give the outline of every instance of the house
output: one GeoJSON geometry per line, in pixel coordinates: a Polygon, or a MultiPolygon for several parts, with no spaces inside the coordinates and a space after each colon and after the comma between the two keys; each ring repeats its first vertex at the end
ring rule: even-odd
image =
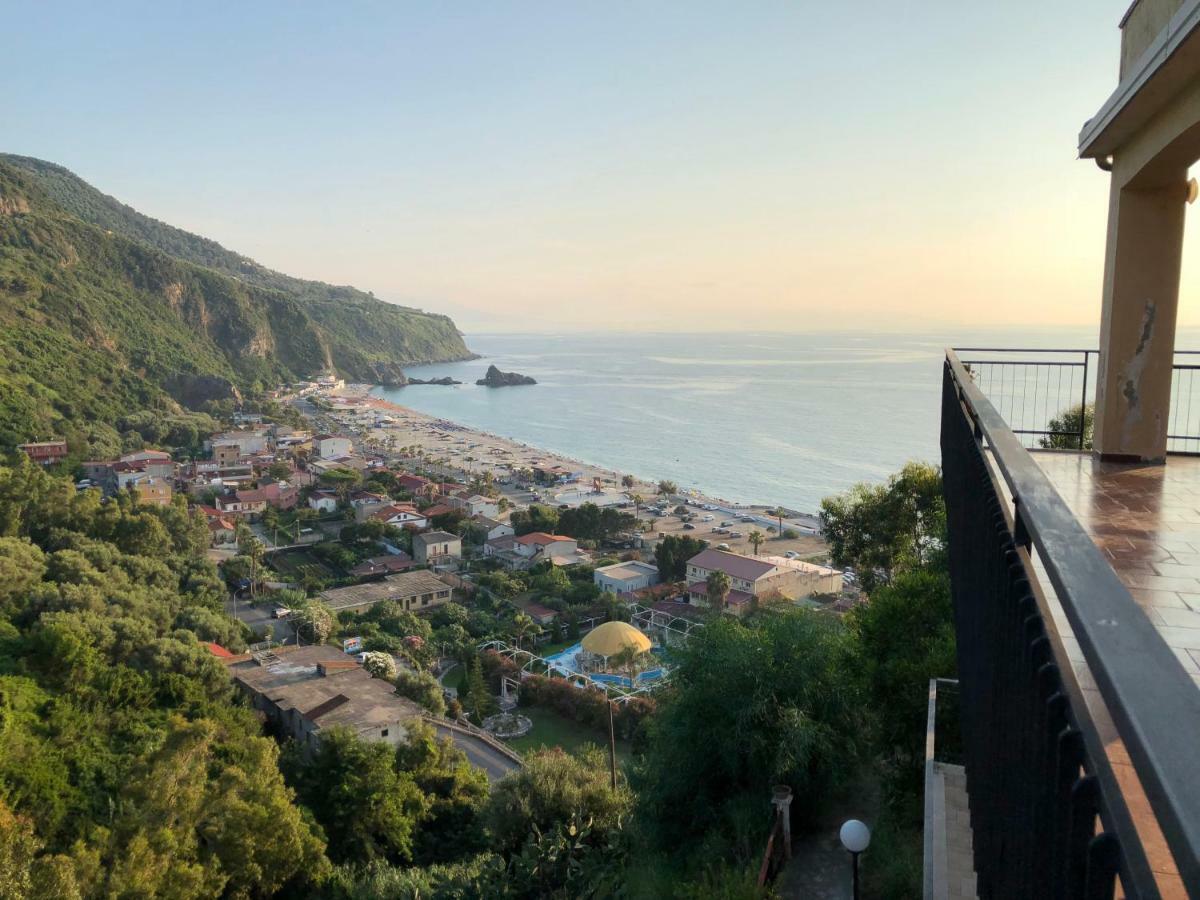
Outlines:
{"type": "Polygon", "coordinates": [[[451,599],[452,588],[427,569],[387,576],[383,580],[324,591],[319,594],[320,599],[336,612],[365,610],[382,601],[394,601],[407,611],[420,611],[445,604],[451,599]]]}
{"type": "Polygon", "coordinates": [[[545,626],[552,624],[558,617],[558,612],[550,608],[538,603],[531,601],[523,605],[523,610],[536,625],[545,626]]]}
{"type": "Polygon", "coordinates": [[[361,739],[397,745],[405,738],[409,724],[420,719],[423,709],[414,702],[396,694],[394,687],[386,681],[374,678],[351,657],[329,645],[311,645],[302,647],[282,647],[223,660],[235,683],[249,698],[252,705],[278,728],[309,750],[315,749],[323,733],[335,728],[347,728],[361,739]]]}
{"type": "Polygon", "coordinates": [[[593,581],[603,592],[615,594],[628,594],[656,585],[659,580],[659,572],[656,566],[639,561],[628,561],[598,568],[594,572],[593,581]]]}
{"type": "Polygon", "coordinates": [[[484,540],[488,541],[502,537],[514,535],[514,530],[510,524],[498,521],[492,518],[481,515],[474,515],[473,520],[474,524],[483,529],[486,535],[484,540]]]}
{"type": "Polygon", "coordinates": [[[313,448],[319,458],[327,460],[343,457],[347,457],[352,453],[353,445],[349,438],[336,436],[328,434],[319,434],[313,438],[313,448]]]}
{"type": "Polygon", "coordinates": [[[689,602],[701,606],[708,605],[706,580],[713,571],[722,571],[730,580],[730,591],[726,598],[727,609],[738,616],[751,609],[756,600],[776,599],[795,600],[821,593],[840,593],[842,585],[842,572],[832,568],[777,556],[755,557],[709,548],[688,560],[686,573],[689,602]]]}
{"type": "Polygon", "coordinates": [[[239,516],[251,517],[259,515],[269,506],[279,509],[291,509],[296,505],[299,494],[298,489],[283,482],[274,482],[253,490],[237,490],[234,494],[218,497],[216,501],[218,510],[224,513],[239,516]]]}
{"type": "Polygon", "coordinates": [[[503,535],[499,537],[490,539],[484,544],[483,551],[485,557],[494,557],[503,559],[507,557],[515,556],[514,548],[516,544],[516,538],[512,535],[503,535]]]}
{"type": "Polygon", "coordinates": [[[464,512],[468,517],[483,516],[494,518],[499,515],[498,501],[479,494],[470,494],[464,491],[447,498],[446,505],[464,512]]]}
{"type": "Polygon", "coordinates": [[[402,474],[396,477],[397,484],[405,490],[414,495],[428,494],[432,486],[431,482],[427,479],[420,476],[409,474],[402,474]]]}
{"type": "Polygon", "coordinates": [[[145,505],[166,506],[171,505],[173,494],[171,482],[161,477],[143,474],[127,483],[127,487],[136,497],[138,502],[145,505]]]}
{"type": "Polygon", "coordinates": [[[543,532],[534,532],[516,538],[513,550],[519,556],[523,557],[532,564],[546,560],[557,561],[556,564],[567,565],[583,561],[587,558],[579,553],[577,540],[568,536],[547,534],[543,532]]]}
{"type": "Polygon", "coordinates": [[[357,577],[373,577],[393,574],[408,570],[416,564],[408,554],[404,553],[379,556],[367,559],[350,569],[350,574],[357,577]]]}
{"type": "Polygon", "coordinates": [[[423,510],[423,514],[430,520],[436,517],[455,513],[461,511],[447,505],[439,503],[430,506],[423,510]]]}
{"type": "Polygon", "coordinates": [[[235,460],[244,456],[249,456],[267,452],[270,448],[269,444],[270,438],[267,428],[260,428],[252,430],[233,431],[215,434],[206,441],[206,446],[213,452],[214,458],[225,458],[235,460]]]}
{"type": "Polygon", "coordinates": [[[231,519],[222,517],[208,518],[207,523],[210,536],[210,545],[215,548],[222,548],[236,545],[237,541],[236,525],[231,519]]]}
{"type": "Polygon", "coordinates": [[[48,441],[19,444],[18,449],[25,453],[33,462],[43,466],[48,466],[60,462],[67,457],[68,453],[66,441],[48,441]]]}
{"type": "Polygon", "coordinates": [[[407,504],[388,504],[370,512],[368,518],[388,524],[403,527],[407,526],[420,529],[428,527],[428,518],[414,507],[407,504]]]}
{"type": "Polygon", "coordinates": [[[307,502],[309,507],[320,512],[336,512],[338,505],[338,499],[337,495],[334,491],[321,489],[313,491],[310,495],[307,502]]]}
{"type": "Polygon", "coordinates": [[[350,494],[349,499],[350,505],[357,510],[362,507],[381,506],[390,502],[390,498],[381,493],[364,490],[357,490],[350,494]]]}
{"type": "Polygon", "coordinates": [[[458,536],[448,532],[440,531],[432,531],[421,534],[415,535],[413,539],[413,551],[415,560],[420,564],[435,565],[446,563],[460,559],[462,555],[461,541],[458,536]]]}

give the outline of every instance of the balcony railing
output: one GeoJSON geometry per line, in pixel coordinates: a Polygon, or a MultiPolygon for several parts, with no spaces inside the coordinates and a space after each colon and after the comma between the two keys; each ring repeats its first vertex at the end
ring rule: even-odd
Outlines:
{"type": "Polygon", "coordinates": [[[946,352],[941,438],[960,679],[960,719],[980,898],[1112,897],[1118,883],[1127,898],[1161,897],[1163,840],[1178,874],[1167,876],[1193,896],[1200,896],[1200,780],[1195,757],[1200,744],[1200,692],[1016,435],[953,351],[946,352]],[[1054,621],[1056,611],[1066,619],[1083,654],[1089,689],[1086,696],[1054,621]]]}
{"type": "MultiPolygon", "coordinates": [[[[1099,351],[1090,349],[966,347],[954,349],[984,395],[989,399],[1024,445],[1032,448],[1085,449],[1091,422],[1076,412],[1094,405],[1099,351]]],[[[1168,429],[1168,452],[1200,454],[1200,351],[1175,351],[1168,429]]]]}

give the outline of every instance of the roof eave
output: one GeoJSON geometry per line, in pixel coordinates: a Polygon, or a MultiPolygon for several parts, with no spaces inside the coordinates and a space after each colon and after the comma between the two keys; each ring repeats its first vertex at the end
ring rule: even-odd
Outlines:
{"type": "Polygon", "coordinates": [[[1171,96],[1189,82],[1189,72],[1175,70],[1171,63],[1179,58],[1180,50],[1200,36],[1200,0],[1186,0],[1146,49],[1095,115],[1084,123],[1078,137],[1078,151],[1080,158],[1102,158],[1111,155],[1137,127],[1143,124],[1157,111],[1158,104],[1144,102],[1153,86],[1156,96],[1171,96]]]}

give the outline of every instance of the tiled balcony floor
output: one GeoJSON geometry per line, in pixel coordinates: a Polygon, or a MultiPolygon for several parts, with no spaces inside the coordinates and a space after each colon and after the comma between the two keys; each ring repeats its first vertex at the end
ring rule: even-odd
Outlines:
{"type": "MultiPolygon", "coordinates": [[[[1034,452],[1035,459],[1156,628],[1194,682],[1200,685],[1200,457],[1170,456],[1166,465],[1138,466],[1097,462],[1087,454],[1060,452],[1034,452]]],[[[1116,731],[1060,605],[1052,604],[1055,628],[1070,659],[1090,711],[1105,743],[1110,761],[1139,832],[1162,896],[1171,900],[1188,896],[1130,759],[1116,731]]],[[[1053,595],[1044,571],[1035,558],[1034,563],[1044,590],[1053,595]]]]}
{"type": "Polygon", "coordinates": [[[1096,462],[1087,454],[1044,452],[1033,456],[1084,527],[1194,680],[1200,683],[1200,457],[1170,456],[1166,465],[1138,466],[1096,462]]]}

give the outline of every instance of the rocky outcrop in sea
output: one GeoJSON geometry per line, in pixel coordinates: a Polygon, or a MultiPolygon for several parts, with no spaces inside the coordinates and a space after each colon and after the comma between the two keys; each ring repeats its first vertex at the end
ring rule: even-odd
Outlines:
{"type": "Polygon", "coordinates": [[[513,372],[502,372],[494,365],[490,365],[484,378],[477,380],[476,384],[480,386],[495,387],[530,385],[537,384],[536,380],[529,376],[513,372]]]}

